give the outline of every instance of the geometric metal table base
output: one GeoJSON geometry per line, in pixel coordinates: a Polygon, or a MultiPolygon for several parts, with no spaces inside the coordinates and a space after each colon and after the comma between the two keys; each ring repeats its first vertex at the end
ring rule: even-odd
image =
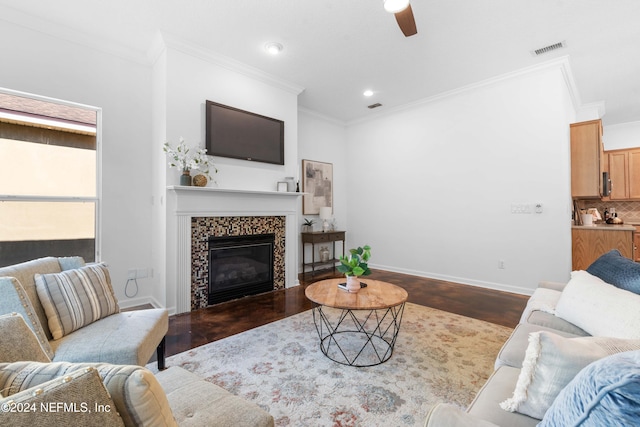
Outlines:
{"type": "Polygon", "coordinates": [[[379,365],[390,359],[399,332],[405,304],[404,302],[398,305],[382,309],[338,309],[320,305],[314,306],[313,311],[314,322],[320,339],[320,348],[323,354],[335,362],[351,366],[362,367],[379,365]]]}

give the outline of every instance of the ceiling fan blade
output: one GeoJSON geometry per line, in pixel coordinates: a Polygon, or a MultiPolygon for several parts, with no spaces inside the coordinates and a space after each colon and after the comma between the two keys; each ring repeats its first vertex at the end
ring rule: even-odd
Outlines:
{"type": "Polygon", "coordinates": [[[400,11],[402,12],[395,13],[395,17],[398,24],[403,34],[407,37],[417,34],[417,30],[415,20],[410,3],[405,10],[400,11]]]}

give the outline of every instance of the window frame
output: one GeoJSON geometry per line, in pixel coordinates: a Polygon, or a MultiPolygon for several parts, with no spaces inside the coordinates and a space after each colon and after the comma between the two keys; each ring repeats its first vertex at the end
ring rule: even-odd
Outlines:
{"type": "Polygon", "coordinates": [[[95,239],[94,252],[95,262],[101,261],[102,245],[102,108],[78,103],[44,96],[18,91],[6,88],[0,87],[0,93],[51,103],[89,110],[95,112],[96,116],[96,186],[95,197],[73,196],[46,196],[24,195],[14,195],[0,194],[0,202],[8,201],[19,202],[92,202],[95,204],[94,231],[95,239]]]}

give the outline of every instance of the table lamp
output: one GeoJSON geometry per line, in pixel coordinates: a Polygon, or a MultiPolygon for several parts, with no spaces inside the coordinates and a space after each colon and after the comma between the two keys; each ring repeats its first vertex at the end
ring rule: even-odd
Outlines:
{"type": "Polygon", "coordinates": [[[320,207],[319,212],[320,219],[324,220],[323,221],[323,232],[325,232],[329,231],[330,226],[328,221],[332,218],[332,208],[330,207],[320,207]]]}

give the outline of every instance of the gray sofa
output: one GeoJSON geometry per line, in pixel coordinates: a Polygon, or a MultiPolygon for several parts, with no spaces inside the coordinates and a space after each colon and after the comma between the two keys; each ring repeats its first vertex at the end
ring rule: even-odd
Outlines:
{"type": "Polygon", "coordinates": [[[62,258],[46,257],[35,260],[0,268],[0,314],[15,312],[21,313],[41,342],[44,350],[53,361],[80,362],[102,362],[118,364],[133,364],[143,366],[153,357],[155,350],[159,369],[164,369],[164,338],[168,329],[168,315],[166,309],[151,309],[121,312],[116,307],[115,313],[92,322],[55,340],[49,327],[49,321],[36,288],[35,275],[55,274],[85,266],[84,260],[79,257],[68,257],[62,258]]]}
{"type": "Polygon", "coordinates": [[[85,363],[51,362],[33,332],[19,313],[0,316],[0,354],[0,425],[23,426],[28,427],[50,425],[76,425],[101,427],[120,426],[142,427],[185,426],[221,426],[274,427],[274,418],[256,405],[232,394],[217,386],[179,367],[171,367],[154,375],[151,371],[144,367],[133,365],[117,365],[105,363],[85,363]]]}
{"type": "Polygon", "coordinates": [[[529,300],[519,323],[497,356],[494,371],[466,411],[448,404],[436,404],[428,414],[424,426],[471,427],[484,427],[491,426],[518,427],[566,425],[640,425],[640,327],[640,265],[613,252],[600,258],[586,271],[573,272],[569,284],[542,282],[529,300]],[[616,375],[632,380],[628,382],[610,379],[616,375]],[[610,372],[606,374],[596,374],[588,370],[610,372]],[[574,419],[564,419],[565,414],[573,414],[574,419]]]}

